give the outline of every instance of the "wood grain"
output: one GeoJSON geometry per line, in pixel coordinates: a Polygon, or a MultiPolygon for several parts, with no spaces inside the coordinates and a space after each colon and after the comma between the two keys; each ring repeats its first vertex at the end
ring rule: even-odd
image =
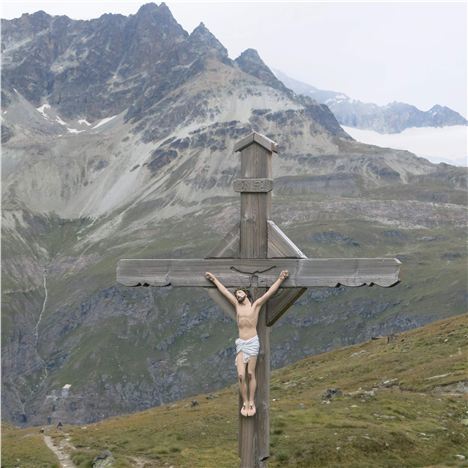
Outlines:
{"type": "MultiPolygon", "coordinates": [[[[191,287],[215,287],[212,283],[205,278],[205,272],[210,271],[227,287],[270,287],[282,270],[289,270],[289,277],[282,283],[281,288],[314,287],[357,286],[376,284],[387,288],[399,282],[400,261],[396,259],[388,258],[343,258],[299,259],[279,258],[273,259],[259,258],[223,259],[123,259],[118,262],[117,273],[117,282],[127,286],[168,286],[191,287]]],[[[255,244],[246,243],[248,248],[254,247],[259,250],[255,244]]]]}
{"type": "MultiPolygon", "coordinates": [[[[305,254],[299,249],[273,221],[268,220],[268,258],[278,257],[300,258],[307,258],[305,254]]],[[[294,288],[292,289],[283,289],[278,292],[268,301],[267,318],[267,326],[271,327],[295,302],[301,296],[306,292],[307,288],[294,288]]]]}
{"type": "Polygon", "coordinates": [[[268,258],[307,258],[306,256],[286,235],[272,220],[267,220],[268,240],[268,258]]]}

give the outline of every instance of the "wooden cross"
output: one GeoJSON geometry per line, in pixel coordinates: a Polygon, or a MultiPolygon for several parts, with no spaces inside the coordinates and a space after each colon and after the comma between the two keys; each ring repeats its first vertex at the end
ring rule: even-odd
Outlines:
{"type": "Polygon", "coordinates": [[[266,467],[269,456],[269,422],[270,328],[308,287],[358,286],[375,284],[386,287],[396,284],[399,280],[400,261],[390,258],[348,258],[308,259],[270,218],[271,208],[271,193],[273,186],[271,163],[273,153],[278,152],[276,143],[264,136],[254,132],[234,145],[234,150],[241,152],[241,178],[234,181],[234,190],[241,193],[241,212],[240,221],[205,259],[125,259],[119,261],[117,269],[117,282],[127,286],[156,286],[205,287],[217,304],[235,319],[236,312],[232,306],[205,276],[206,271],[213,272],[226,287],[246,287],[252,289],[254,301],[277,279],[281,270],[287,269],[290,275],[282,284],[281,289],[260,311],[257,329],[260,345],[256,368],[257,389],[255,400],[257,411],[254,417],[245,417],[240,415],[242,399],[239,395],[239,452],[241,468],[266,467]]]}

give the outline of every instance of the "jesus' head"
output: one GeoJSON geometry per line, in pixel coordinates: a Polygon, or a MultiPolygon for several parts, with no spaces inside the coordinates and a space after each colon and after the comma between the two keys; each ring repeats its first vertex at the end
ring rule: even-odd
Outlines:
{"type": "Polygon", "coordinates": [[[236,298],[239,303],[243,303],[244,302],[246,298],[250,301],[251,301],[251,298],[250,291],[249,291],[245,289],[237,289],[234,293],[234,294],[236,298]]]}

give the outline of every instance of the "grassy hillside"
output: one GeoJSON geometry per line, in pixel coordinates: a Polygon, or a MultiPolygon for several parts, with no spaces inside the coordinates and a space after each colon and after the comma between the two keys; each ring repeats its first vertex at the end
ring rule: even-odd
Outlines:
{"type": "MultiPolygon", "coordinates": [[[[390,338],[381,338],[304,359],[291,366],[273,372],[271,383],[271,466],[323,467],[328,466],[377,467],[468,466],[468,425],[468,314],[443,320],[390,338]],[[323,394],[331,388],[342,390],[337,395],[325,400],[323,394]]],[[[63,432],[46,429],[58,446],[66,437],[75,449],[68,449],[76,466],[92,466],[93,459],[105,450],[111,450],[117,467],[147,466],[204,467],[237,467],[237,389],[234,385],[215,394],[201,395],[140,413],[110,419],[88,426],[65,426],[63,432]],[[191,406],[192,399],[198,400],[199,405],[191,406]]],[[[18,430],[8,426],[3,428],[3,467],[37,467],[54,465],[51,453],[41,442],[38,428],[18,430]]]]}
{"type": "Polygon", "coordinates": [[[59,468],[59,462],[55,455],[48,449],[44,442],[43,437],[38,428],[19,429],[9,424],[2,423],[2,467],[16,467],[59,468]]]}

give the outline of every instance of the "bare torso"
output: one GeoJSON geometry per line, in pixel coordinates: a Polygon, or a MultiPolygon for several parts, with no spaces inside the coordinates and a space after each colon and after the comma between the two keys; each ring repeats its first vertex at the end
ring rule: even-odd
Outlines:
{"type": "Polygon", "coordinates": [[[239,304],[236,305],[236,310],[237,322],[239,330],[239,339],[247,340],[258,334],[256,330],[258,319],[259,311],[259,307],[252,304],[246,299],[245,303],[239,304]]]}
{"type": "Polygon", "coordinates": [[[268,291],[252,303],[249,300],[246,291],[242,289],[237,289],[233,295],[210,271],[205,273],[206,278],[213,283],[223,295],[236,309],[236,314],[239,331],[239,338],[245,340],[253,338],[257,333],[256,328],[257,326],[259,313],[261,308],[278,289],[283,281],[288,277],[288,270],[283,270],[276,281],[272,284],[268,291]]]}

